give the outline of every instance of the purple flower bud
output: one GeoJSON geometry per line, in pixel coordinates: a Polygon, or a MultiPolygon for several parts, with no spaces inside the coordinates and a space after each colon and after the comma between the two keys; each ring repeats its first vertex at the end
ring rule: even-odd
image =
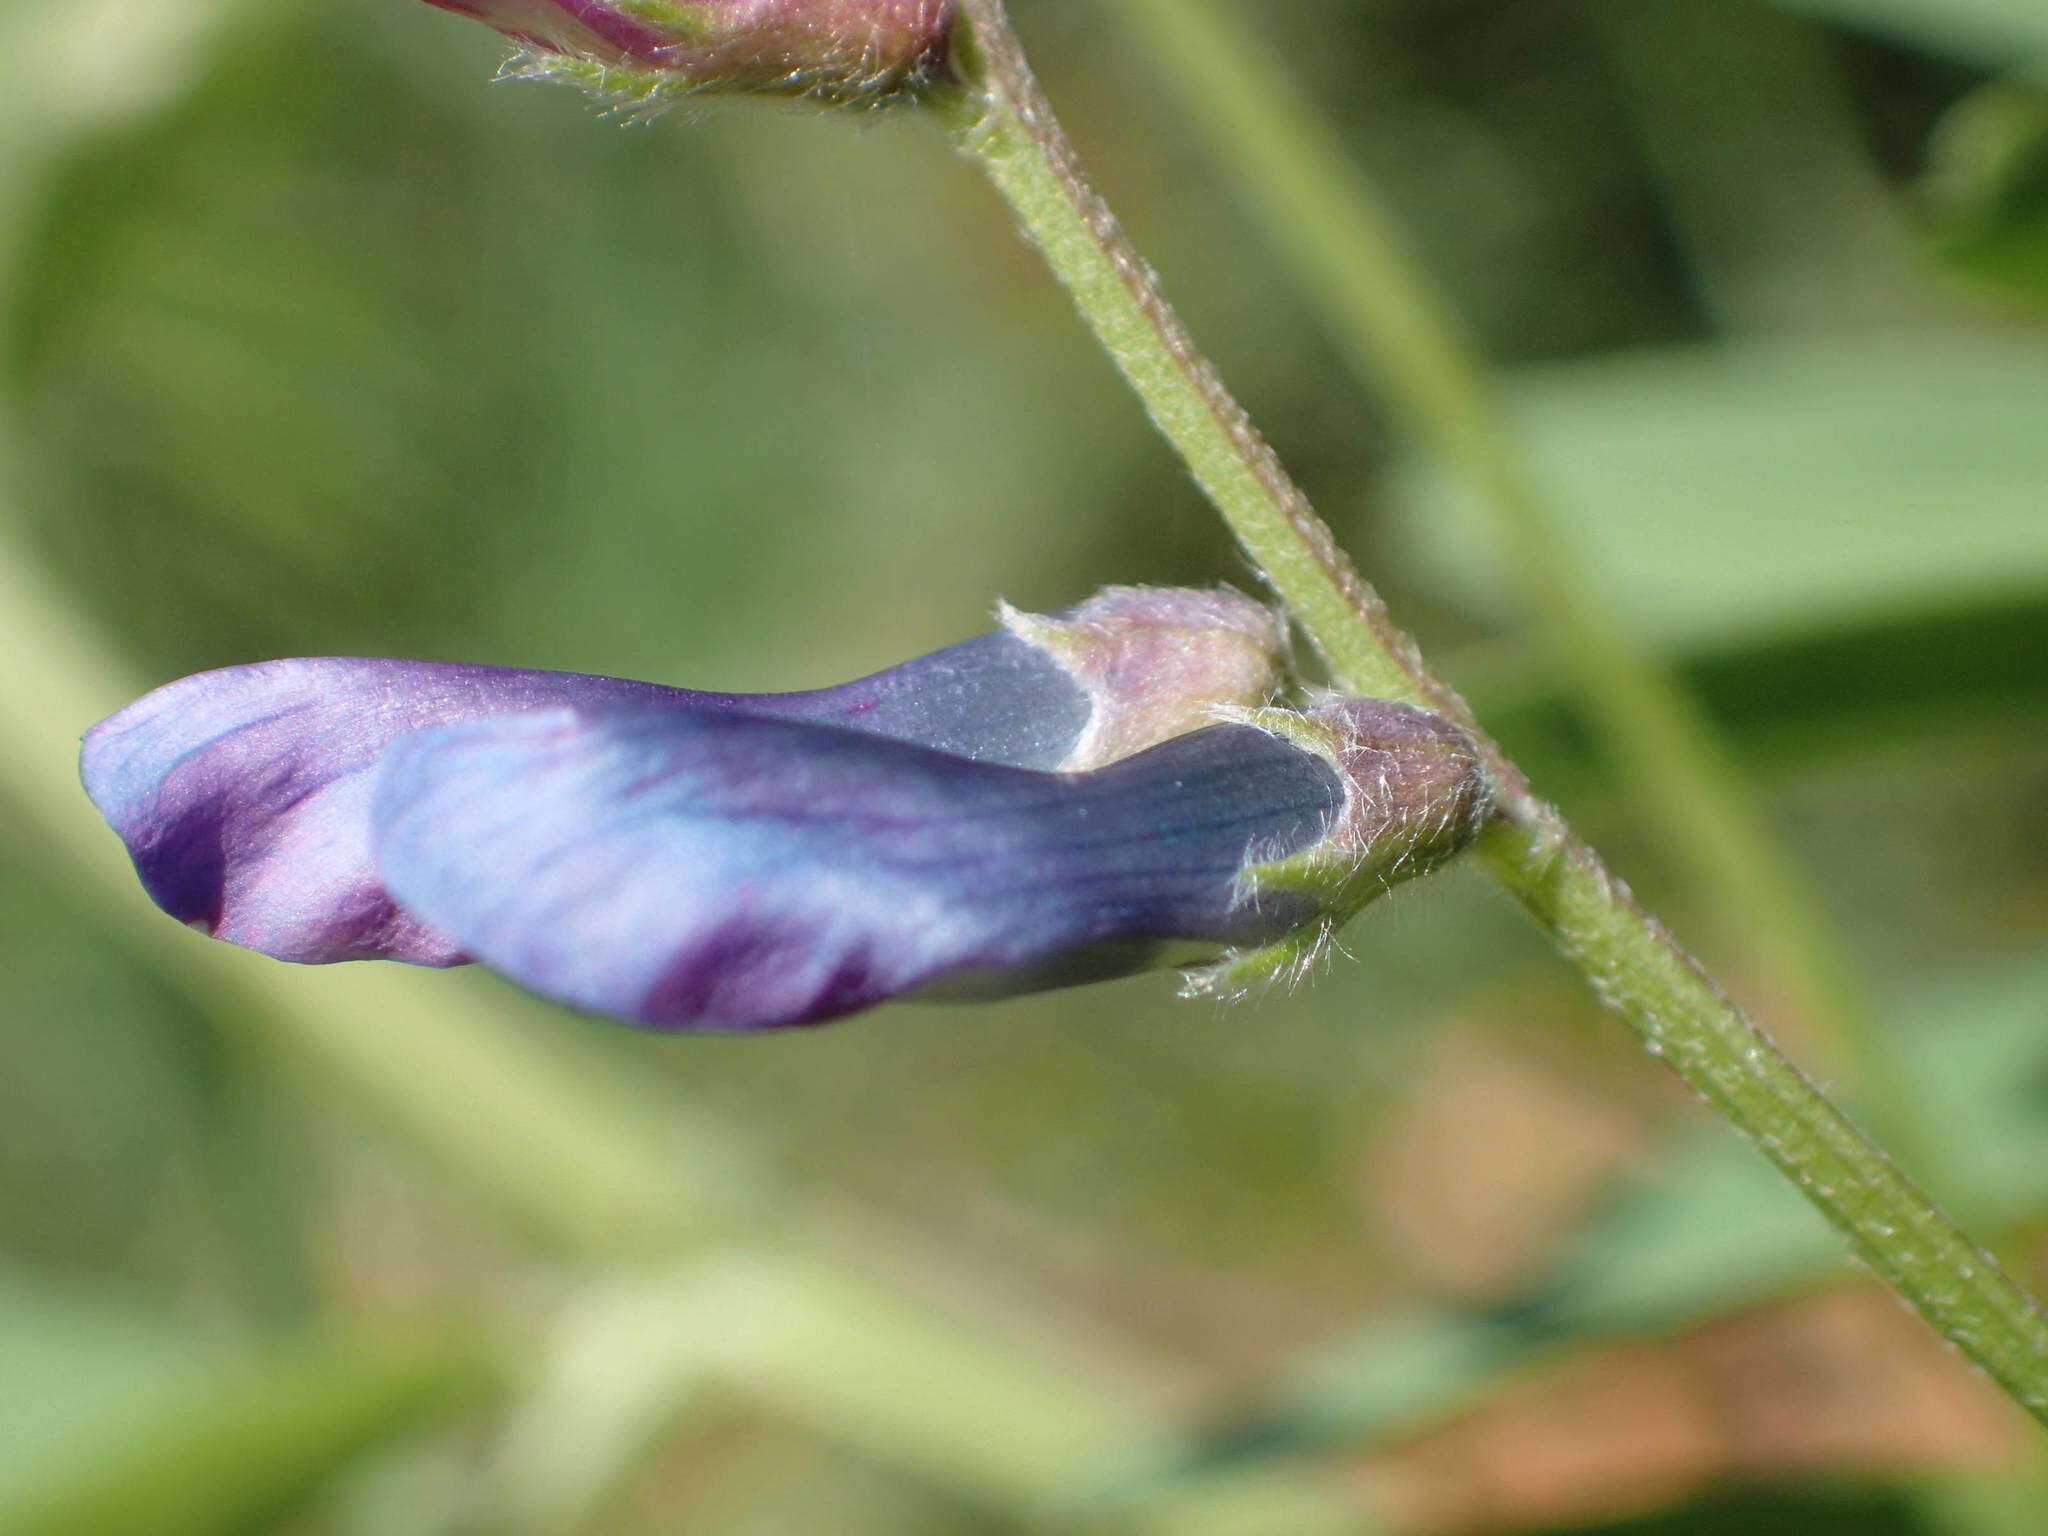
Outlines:
{"type": "Polygon", "coordinates": [[[428,0],[431,4],[484,21],[519,44],[523,54],[513,73],[568,79],[608,98],[646,103],[693,92],[762,93],[808,97],[843,104],[874,105],[915,97],[952,78],[949,59],[954,0],[599,0],[428,0]]]}
{"type": "Polygon", "coordinates": [[[1270,611],[1235,593],[1115,587],[1061,616],[1005,613],[1005,627],[856,682],[813,692],[778,695],[709,694],[611,678],[428,662],[334,658],[266,662],[188,677],[157,690],[87,733],[80,768],[87,792],[129,849],[146,890],[167,913],[218,938],[300,963],[388,957],[431,966],[463,963],[460,945],[391,900],[370,856],[369,805],[373,776],[390,745],[413,732],[493,715],[554,707],[764,715],[903,739],[962,757],[1043,769],[1087,767],[1205,724],[1214,706],[1258,704],[1278,687],[1282,635],[1270,611]]]}
{"type": "Polygon", "coordinates": [[[896,998],[1010,995],[1116,976],[1196,957],[1264,956],[1331,928],[1393,882],[1436,864],[1469,841],[1486,800],[1470,744],[1439,718],[1388,702],[1337,700],[1301,717],[1274,711],[1189,734],[1090,773],[1046,773],[973,761],[899,741],[791,722],[701,711],[550,709],[475,721],[408,736],[387,753],[373,811],[377,865],[399,902],[524,987],[578,1009],[657,1028],[738,1031],[820,1023],[896,998]]]}

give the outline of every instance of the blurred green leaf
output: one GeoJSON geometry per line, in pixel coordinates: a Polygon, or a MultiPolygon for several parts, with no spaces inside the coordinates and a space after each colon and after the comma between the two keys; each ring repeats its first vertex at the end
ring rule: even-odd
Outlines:
{"type": "Polygon", "coordinates": [[[1713,714],[1742,731],[1751,750],[1872,750],[1899,739],[2012,728],[2038,734],[2048,721],[2048,678],[2032,659],[2048,648],[2048,590],[1997,601],[1960,598],[1952,607],[1890,616],[1859,624],[1696,653],[1686,662],[1685,673],[1713,714]]]}
{"type": "MultiPolygon", "coordinates": [[[[48,188],[8,297],[9,365],[27,446],[49,473],[28,503],[48,548],[114,602],[129,635],[190,648],[194,605],[253,652],[257,630],[426,604],[431,572],[411,550],[419,528],[474,525],[447,467],[489,465],[474,441],[469,401],[448,406],[437,384],[477,333],[476,305],[445,304],[477,206],[477,165],[449,164],[463,139],[450,112],[431,109],[338,27],[323,29],[304,10],[252,17],[211,60],[194,88],[143,119],[85,138],[48,188]],[[393,169],[422,154],[441,159],[442,188],[406,190],[393,169]],[[65,509],[101,497],[121,509],[110,523],[67,516],[65,509]],[[346,246],[331,237],[342,218],[356,229],[346,246]]],[[[510,415],[507,379],[478,366],[475,405],[510,415]]],[[[487,500],[498,487],[487,473],[467,487],[487,500]]]]}
{"type": "Polygon", "coordinates": [[[54,1285],[37,1274],[0,1268],[0,1361],[5,1361],[6,1387],[0,1394],[0,1510],[18,1507],[31,1492],[70,1475],[95,1452],[169,1415],[211,1381],[215,1368],[199,1337],[162,1310],[100,1286],[54,1285]]]}
{"type": "Polygon", "coordinates": [[[778,545],[749,539],[744,520],[707,515],[752,497],[797,506],[811,500],[812,455],[769,452],[781,425],[758,410],[759,389],[732,386],[761,367],[730,302],[739,256],[725,245],[676,239],[703,157],[618,132],[563,98],[572,134],[503,112],[486,78],[430,79],[432,55],[397,56],[355,17],[317,7],[252,15],[224,41],[190,93],[82,139],[48,186],[7,296],[10,375],[38,482],[30,506],[43,547],[151,653],[203,665],[224,657],[455,645],[468,652],[546,644],[536,633],[595,563],[608,597],[592,608],[617,627],[643,609],[718,593],[730,603],[775,577],[778,545]],[[682,345],[646,345],[654,307],[682,345]],[[528,634],[492,634],[483,614],[503,612],[528,634]]]}
{"type": "MultiPolygon", "coordinates": [[[[1651,1169],[1631,1175],[1599,1215],[1566,1243],[1546,1278],[1518,1304],[1491,1311],[1421,1311],[1385,1318],[1319,1348],[1297,1364],[1267,1407],[1219,1430],[1150,1476],[1184,1477],[1296,1455],[1317,1446],[1372,1444],[1450,1411],[1546,1352],[1582,1341],[1665,1333],[1795,1289],[1856,1273],[1838,1237],[1752,1148],[1725,1126],[1701,1125],[1671,1139],[1651,1169]]],[[[2048,953],[1963,974],[1910,1000],[1890,1022],[1907,1054],[1908,1080],[1922,1085],[1929,1102],[1928,1122],[1946,1129],[1941,1168],[1916,1170],[1968,1223],[1988,1230],[2037,1218],[2048,1206],[2048,953]]]]}
{"type": "MultiPolygon", "coordinates": [[[[1907,614],[1818,632],[1758,638],[1688,655],[1679,668],[1682,678],[1760,776],[1817,761],[1864,758],[1895,745],[1924,744],[1931,739],[2042,739],[2048,732],[2048,681],[2036,659],[2048,649],[2048,593],[1996,602],[1964,601],[1947,611],[1907,614]]],[[[1605,773],[1554,674],[1525,648],[1490,645],[1448,655],[1445,666],[1516,761],[1551,793],[1567,799],[1593,792],[1605,773]]]]}
{"type": "MultiPolygon", "coordinates": [[[[192,90],[81,138],[44,189],[4,299],[7,368],[36,485],[27,511],[45,555],[164,674],[268,654],[396,652],[553,665],[742,688],[821,684],[967,632],[1001,592],[1030,603],[1079,595],[1073,556],[1092,553],[1091,510],[1115,504],[1133,451],[1152,451],[1136,412],[1076,433],[1064,371],[1115,400],[1115,379],[1064,329],[1051,378],[1040,326],[1018,339],[1001,304],[974,306],[951,270],[960,205],[979,195],[938,138],[901,123],[865,133],[752,113],[627,133],[569,92],[490,88],[490,35],[415,5],[379,24],[329,7],[257,8],[214,49],[192,90]]],[[[1161,511],[1152,524],[1193,524],[1203,551],[1223,546],[1213,528],[1161,511]]],[[[1024,290],[1037,309],[1061,312],[1050,286],[1024,290]]],[[[994,224],[975,238],[1007,254],[1011,236],[994,224]]]]}
{"type": "Polygon", "coordinates": [[[1831,1273],[1847,1274],[1849,1263],[1840,1240],[1768,1164],[1725,1127],[1702,1127],[1677,1136],[1647,1173],[1633,1180],[1608,1213],[1571,1244],[1562,1271],[1546,1289],[1545,1315],[1564,1333],[1583,1335],[1663,1331],[1831,1273]]]}
{"type": "Polygon", "coordinates": [[[1299,1364],[1278,1391],[1282,1409],[1226,1422],[1194,1438],[1175,1455],[1128,1476],[1132,1490],[1151,1492],[1292,1456],[1323,1445],[1378,1442],[1452,1411],[1553,1338],[1546,1326],[1527,1316],[1431,1307],[1395,1314],[1320,1350],[1299,1364]]]}
{"type": "Polygon", "coordinates": [[[1994,84],[1973,93],[1948,113],[1933,139],[1929,189],[1935,247],[1939,256],[1964,274],[2038,297],[2048,293],[2048,93],[2016,84],[1994,84]]]}
{"type": "MultiPolygon", "coordinates": [[[[1794,1489],[1716,1495],[1673,1511],[1613,1522],[1545,1529],[1530,1536],[1934,1536],[1939,1529],[1917,1512],[1909,1494],[1879,1488],[1861,1489],[1850,1487],[1838,1491],[1794,1489]]],[[[2023,1536],[2016,1528],[2010,1536],[2023,1536]]]]}
{"type": "Polygon", "coordinates": [[[1954,977],[1914,1000],[1905,1014],[1900,1043],[1908,1070],[1938,1107],[1931,1122],[1944,1128],[1937,1191],[1967,1206],[1980,1224],[2009,1225],[2048,1212],[2048,952],[1978,968],[1954,977]]]}
{"type": "Polygon", "coordinates": [[[0,1406],[0,1528],[18,1536],[252,1536],[368,1447],[473,1399],[492,1377],[486,1357],[470,1339],[344,1340],[284,1350],[247,1364],[223,1364],[174,1319],[120,1301],[52,1295],[21,1278],[0,1279],[0,1357],[6,1358],[8,1382],[0,1406]]]}
{"type": "MultiPolygon", "coordinates": [[[[1567,1334],[1662,1332],[1816,1279],[1851,1272],[1840,1242],[1750,1148],[1725,1127],[1702,1127],[1676,1139],[1648,1174],[1634,1179],[1607,1213],[1572,1242],[1546,1290],[1545,1318],[1567,1334]]],[[[1961,974],[1908,1000],[1887,1024],[1904,1056],[1904,1076],[1925,1094],[1928,1124],[1942,1127],[1940,1167],[1914,1169],[1935,1196],[1976,1229],[2008,1228],[2048,1209],[2048,953],[1961,974]]]]}
{"type": "Polygon", "coordinates": [[[164,919],[136,887],[128,862],[76,785],[75,745],[80,726],[116,708],[132,692],[96,634],[39,570],[7,543],[5,465],[0,462],[0,648],[15,661],[0,677],[0,811],[19,813],[30,838],[83,908],[197,1006],[261,1050],[281,1040],[319,1067],[324,1092],[337,1085],[431,1151],[437,1163],[554,1243],[609,1252],[666,1250],[709,1208],[752,1190],[743,1154],[629,1075],[596,1040],[548,1026],[552,1013],[481,975],[450,975],[383,966],[293,967],[229,946],[206,943],[164,919]]]}
{"type": "MultiPolygon", "coordinates": [[[[1671,651],[1719,650],[1985,602],[2008,601],[2048,591],[2048,540],[2041,536],[2048,453],[2039,402],[2048,395],[2048,348],[1987,337],[1929,333],[1847,340],[1740,343],[1617,357],[1527,371],[1510,378],[1510,403],[1552,485],[1564,527],[1612,598],[1651,641],[1671,651]]],[[[1503,618],[1513,606],[1476,508],[1453,488],[1417,472],[1399,510],[1399,530],[1418,567],[1470,603],[1503,618]]]]}
{"type": "Polygon", "coordinates": [[[1922,1481],[1915,1500],[1931,1536],[2013,1536],[2031,1530],[2043,1509],[2048,1509],[2048,1458],[2038,1453],[2020,1465],[1982,1469],[1963,1469],[1922,1481]]]}
{"type": "Polygon", "coordinates": [[[148,6],[72,8],[64,25],[53,25],[45,8],[23,3],[0,4],[0,139],[7,147],[0,159],[0,276],[7,272],[15,223],[41,187],[55,160],[79,136],[145,112],[185,90],[203,59],[208,33],[239,0],[164,0],[148,6]]]}
{"type": "Polygon", "coordinates": [[[2048,12],[2034,0],[1776,0],[1783,7],[1866,30],[1991,69],[2004,70],[2035,63],[2048,63],[2048,12]]]}
{"type": "MultiPolygon", "coordinates": [[[[1160,1417],[1139,1383],[1116,1381],[1110,1363],[1033,1343],[1032,1330],[965,1326],[967,1319],[814,1255],[733,1253],[699,1267],[674,1288],[672,1305],[696,1323],[702,1360],[751,1397],[890,1463],[909,1459],[919,1470],[987,1500],[1093,1530],[1102,1472],[1157,1439],[1160,1417]]],[[[1139,1507],[1114,1506],[1107,1529],[1181,1536],[1366,1536],[1375,1527],[1357,1497],[1306,1472],[1247,1473],[1160,1492],[1139,1507]]]]}
{"type": "Polygon", "coordinates": [[[636,1275],[586,1286],[566,1303],[555,1326],[524,1360],[522,1390],[498,1447],[494,1522],[508,1532],[545,1536],[581,1530],[678,1416],[700,1397],[708,1380],[701,1322],[680,1300],[677,1283],[636,1275]]]}

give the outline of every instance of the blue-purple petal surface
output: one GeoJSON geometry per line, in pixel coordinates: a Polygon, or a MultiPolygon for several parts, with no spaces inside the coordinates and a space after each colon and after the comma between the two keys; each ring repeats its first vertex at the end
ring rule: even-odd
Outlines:
{"type": "Polygon", "coordinates": [[[733,711],[826,722],[847,730],[900,735],[954,752],[1032,765],[1056,764],[1089,718],[1088,699],[1049,655],[1008,633],[996,631],[837,688],[777,696],[703,693],[607,677],[444,663],[345,658],[274,661],[201,674],[163,686],[87,733],[80,772],[88,794],[126,844],[149,895],[171,916],[224,940],[300,963],[386,958],[432,966],[462,963],[460,945],[392,902],[369,858],[367,815],[372,774],[384,750],[411,732],[464,720],[558,705],[685,711],[733,711]]]}
{"type": "Polygon", "coordinates": [[[1225,947],[1266,942],[1314,915],[1312,903],[1294,892],[1252,896],[1241,877],[1249,859],[1282,857],[1318,841],[1345,799],[1334,771],[1319,757],[1245,725],[1214,726],[1085,775],[1044,773],[966,760],[898,741],[740,714],[567,708],[476,720],[406,737],[386,753],[374,810],[378,869],[398,900],[478,958],[534,991],[584,1011],[656,1027],[737,1030],[815,1023],[932,988],[1001,994],[1120,974],[1156,963],[1161,946],[1225,947]]]}

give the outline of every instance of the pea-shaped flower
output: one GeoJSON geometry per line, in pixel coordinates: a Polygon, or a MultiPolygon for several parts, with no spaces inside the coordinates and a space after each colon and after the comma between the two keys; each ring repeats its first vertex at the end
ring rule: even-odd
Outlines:
{"type": "Polygon", "coordinates": [[[392,746],[380,775],[373,814],[377,866],[399,903],[516,983],[578,1009],[657,1028],[736,1031],[820,1023],[896,998],[1001,996],[1103,979],[1171,963],[1210,962],[1225,985],[1294,968],[1334,927],[1398,880],[1424,872],[1466,845],[1485,811],[1485,787],[1468,740],[1440,717],[1386,701],[1332,700],[1305,714],[1259,709],[1090,772],[1052,773],[985,763],[896,740],[793,721],[704,711],[564,707],[510,714],[413,734],[392,746]]]}
{"type": "Polygon", "coordinates": [[[217,938],[299,963],[384,958],[436,966],[463,963],[465,950],[443,930],[392,900],[371,853],[370,800],[374,778],[391,746],[412,733],[507,713],[555,708],[644,710],[649,718],[746,714],[902,739],[953,756],[1040,770],[1089,769],[1204,725],[1215,706],[1263,703],[1279,685],[1283,633],[1269,610],[1230,590],[1112,588],[1069,612],[1045,617],[1004,610],[1002,628],[867,678],[819,691],[776,695],[709,694],[614,678],[416,661],[333,658],[276,661],[200,674],[162,687],[90,730],[80,766],[86,791],[127,846],[147,893],[170,915],[217,938]]]}
{"type": "Polygon", "coordinates": [[[653,101],[691,92],[758,93],[799,96],[842,104],[876,105],[914,97],[948,79],[953,0],[428,0],[437,6],[482,20],[516,42],[523,52],[513,72],[563,79],[615,100],[653,101]]]}

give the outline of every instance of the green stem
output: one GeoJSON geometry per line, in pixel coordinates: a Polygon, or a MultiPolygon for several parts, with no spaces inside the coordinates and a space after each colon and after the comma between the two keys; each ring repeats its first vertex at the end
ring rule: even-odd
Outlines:
{"type": "Polygon", "coordinates": [[[1463,478],[1491,516],[1503,559],[1607,753],[1691,885],[1705,895],[1723,931],[1746,939],[1785,982],[1824,1059],[1886,1087],[1886,1074],[1871,1070],[1858,1022],[1866,1014],[1843,946],[1802,875],[1788,859],[1718,734],[1663,664],[1634,639],[1577,558],[1505,419],[1483,358],[1447,299],[1410,249],[1397,217],[1367,180],[1330,124],[1294,89],[1279,58],[1220,0],[1116,0],[1111,8],[1137,30],[1233,184],[1323,316],[1357,376],[1386,397],[1409,431],[1463,478]]]}
{"type": "Polygon", "coordinates": [[[1431,673],[1196,347],[1106,205],[1092,191],[1029,68],[1000,0],[961,0],[963,69],[969,87],[950,110],[963,147],[979,161],[1159,426],[1320,652],[1336,684],[1351,691],[1423,702],[1471,729],[1496,784],[1501,810],[1479,845],[1484,860],[1600,993],[1700,1095],[1738,1126],[1907,1301],[2036,1417],[2048,1423],[2048,1323],[2034,1301],[1895,1167],[1726,997],[1477,727],[1463,701],[1431,673]]]}

